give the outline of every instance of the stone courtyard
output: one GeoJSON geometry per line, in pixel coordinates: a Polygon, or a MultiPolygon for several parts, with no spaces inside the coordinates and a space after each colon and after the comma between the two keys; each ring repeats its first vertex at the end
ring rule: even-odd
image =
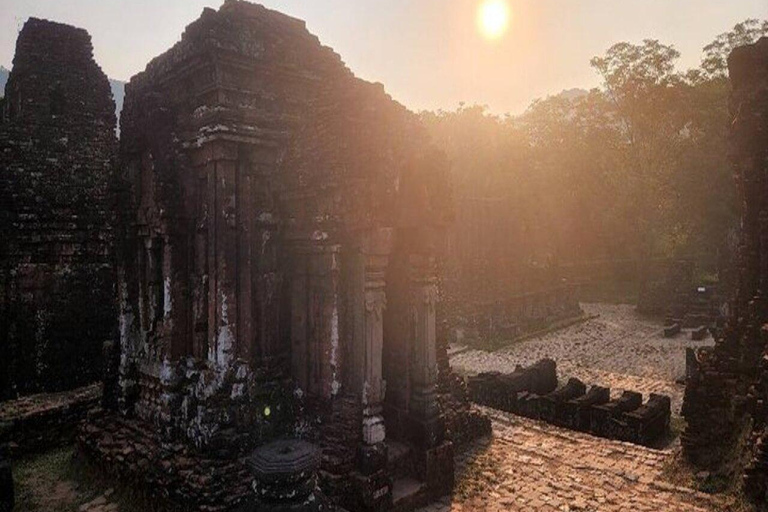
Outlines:
{"type": "Polygon", "coordinates": [[[421,512],[486,510],[491,511],[540,511],[639,512],[672,511],[679,512],[736,510],[730,501],[703,493],[671,476],[674,472],[678,445],[662,450],[655,450],[620,442],[602,439],[552,426],[490,409],[484,409],[493,419],[494,437],[479,442],[457,458],[457,485],[453,495],[425,508],[421,512]]]}
{"type": "Polygon", "coordinates": [[[517,343],[497,351],[465,350],[461,347],[454,347],[454,355],[451,359],[452,368],[461,374],[468,375],[490,371],[512,372],[516,365],[527,366],[547,357],[557,362],[561,376],[578,378],[586,383],[610,387],[615,395],[624,390],[633,390],[644,394],[659,393],[672,397],[673,414],[679,414],[685,386],[676,382],[685,375],[685,349],[713,345],[713,339],[709,337],[702,341],[691,341],[689,332],[685,331],[673,338],[663,338],[663,322],[637,314],[634,306],[625,304],[594,304],[581,304],[589,320],[542,336],[517,343]]]}
{"type": "MultiPolygon", "coordinates": [[[[696,489],[694,477],[678,467],[680,449],[679,438],[673,439],[665,449],[656,450],[621,442],[602,439],[483,407],[493,422],[493,437],[481,441],[457,457],[457,485],[453,495],[422,510],[426,512],[483,510],[631,512],[638,511],[707,511],[734,510],[734,505],[724,497],[715,498],[696,489]]],[[[623,390],[635,390],[647,397],[649,393],[662,393],[672,397],[673,416],[678,418],[685,386],[676,382],[685,372],[685,348],[712,345],[712,338],[693,342],[686,331],[671,339],[663,338],[663,322],[639,315],[631,305],[601,304],[581,304],[591,320],[492,352],[453,347],[452,367],[460,373],[468,375],[489,371],[510,372],[518,365],[527,366],[547,356],[557,361],[561,377],[576,377],[588,383],[610,387],[615,396],[623,390]]],[[[673,421],[673,430],[679,429],[680,419],[673,421]]]]}

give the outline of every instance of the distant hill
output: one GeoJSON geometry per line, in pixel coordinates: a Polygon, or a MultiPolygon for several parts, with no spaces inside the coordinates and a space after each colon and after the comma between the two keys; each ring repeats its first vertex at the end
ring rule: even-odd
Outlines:
{"type": "MultiPolygon", "coordinates": [[[[116,113],[118,117],[118,130],[119,128],[119,116],[123,106],[125,91],[125,82],[110,79],[110,83],[116,106],[116,113]]],[[[10,72],[7,68],[0,66],[0,97],[4,97],[5,88],[10,72]]]]}

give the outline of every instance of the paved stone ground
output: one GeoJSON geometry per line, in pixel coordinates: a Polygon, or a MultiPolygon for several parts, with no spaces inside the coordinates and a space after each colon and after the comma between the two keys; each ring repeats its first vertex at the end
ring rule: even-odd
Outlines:
{"type": "Polygon", "coordinates": [[[453,495],[425,508],[420,512],[507,511],[544,512],[567,511],[612,512],[697,512],[729,510],[731,505],[726,500],[665,482],[676,449],[653,450],[630,444],[596,438],[585,434],[562,429],[502,412],[485,409],[494,420],[494,437],[477,443],[457,458],[457,485],[453,495]]]}
{"type": "Polygon", "coordinates": [[[451,357],[452,367],[463,374],[474,374],[486,371],[512,371],[517,364],[526,366],[548,356],[557,362],[559,379],[577,377],[588,385],[597,384],[610,387],[615,395],[626,389],[642,392],[645,396],[652,392],[670,395],[674,412],[679,413],[685,386],[674,383],[685,373],[685,348],[713,345],[712,337],[700,342],[690,341],[690,331],[685,331],[675,338],[667,339],[662,336],[662,322],[637,315],[632,305],[594,304],[581,304],[587,315],[599,315],[598,317],[540,337],[520,342],[495,352],[470,350],[451,357]]]}
{"type": "MultiPolygon", "coordinates": [[[[686,471],[678,466],[679,442],[672,443],[666,450],[655,450],[621,442],[602,439],[485,408],[493,421],[494,437],[479,442],[457,457],[457,485],[453,495],[425,508],[420,512],[499,511],[553,512],[558,511],[620,512],[683,512],[731,510],[732,505],[726,498],[710,496],[686,487],[669,483],[670,476],[675,474],[678,481],[690,481],[679,474],[686,471]]],[[[662,338],[662,322],[641,317],[628,305],[585,304],[585,313],[600,317],[543,336],[518,343],[493,353],[471,350],[452,356],[451,365],[465,375],[487,371],[512,371],[517,364],[527,366],[547,356],[557,360],[559,378],[578,377],[588,384],[610,386],[615,394],[626,388],[644,393],[659,392],[672,396],[674,413],[679,413],[684,386],[675,383],[685,370],[685,348],[712,344],[711,338],[702,342],[692,342],[688,332],[671,339],[662,338]]]]}

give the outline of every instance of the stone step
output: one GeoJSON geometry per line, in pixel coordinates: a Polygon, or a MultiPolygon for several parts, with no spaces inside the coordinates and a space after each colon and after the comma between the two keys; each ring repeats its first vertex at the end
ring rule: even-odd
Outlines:
{"type": "Polygon", "coordinates": [[[393,483],[392,495],[393,511],[398,512],[410,511],[429,503],[429,494],[425,483],[411,477],[403,477],[394,480],[393,483]]]}

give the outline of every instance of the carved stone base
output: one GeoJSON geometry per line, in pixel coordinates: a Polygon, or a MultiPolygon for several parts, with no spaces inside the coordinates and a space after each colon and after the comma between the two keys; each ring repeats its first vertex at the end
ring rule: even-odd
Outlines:
{"type": "Polygon", "coordinates": [[[358,470],[362,475],[367,476],[373,475],[378,472],[386,468],[388,453],[386,444],[382,443],[378,443],[373,445],[362,445],[358,448],[356,456],[356,466],[358,470]]]}
{"type": "Polygon", "coordinates": [[[351,475],[354,492],[353,503],[349,504],[351,510],[366,512],[383,512],[389,510],[392,506],[392,482],[390,477],[385,470],[382,470],[370,475],[366,475],[356,472],[351,475]]]}

